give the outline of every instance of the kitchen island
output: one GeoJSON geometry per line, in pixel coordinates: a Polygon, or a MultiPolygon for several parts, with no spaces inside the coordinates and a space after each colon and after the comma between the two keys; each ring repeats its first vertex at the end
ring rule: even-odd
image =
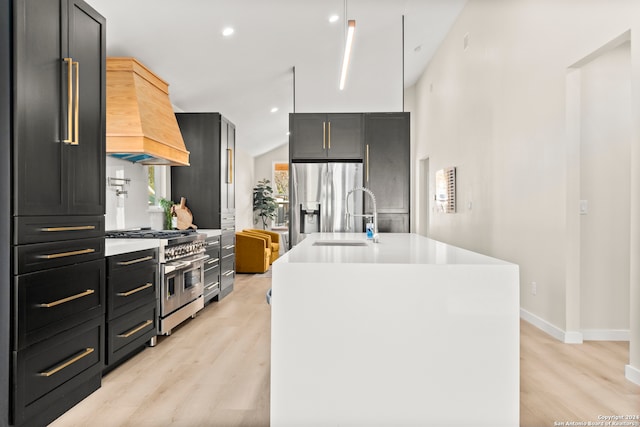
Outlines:
{"type": "Polygon", "coordinates": [[[277,260],[272,266],[271,381],[271,423],[272,427],[289,426],[518,426],[519,420],[519,274],[517,265],[465,250],[414,234],[380,234],[379,244],[364,240],[364,234],[346,233],[319,233],[311,235],[277,260]]]}

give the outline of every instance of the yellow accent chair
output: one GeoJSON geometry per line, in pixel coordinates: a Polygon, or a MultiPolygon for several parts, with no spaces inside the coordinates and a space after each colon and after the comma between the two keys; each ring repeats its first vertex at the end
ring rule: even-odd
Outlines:
{"type": "Polygon", "coordinates": [[[271,256],[270,240],[261,235],[243,232],[236,232],[235,236],[236,238],[235,248],[236,252],[236,272],[241,273],[265,273],[269,268],[271,256]]]}
{"type": "Polygon", "coordinates": [[[271,255],[270,263],[273,263],[279,257],[280,245],[280,240],[281,236],[279,233],[267,230],[257,229],[245,229],[242,231],[248,233],[257,234],[270,237],[270,241],[271,255]]]}

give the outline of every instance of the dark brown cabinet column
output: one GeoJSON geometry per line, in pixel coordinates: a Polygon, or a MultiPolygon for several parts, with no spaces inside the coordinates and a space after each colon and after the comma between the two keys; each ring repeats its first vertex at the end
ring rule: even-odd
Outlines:
{"type": "Polygon", "coordinates": [[[82,0],[1,0],[0,93],[7,86],[11,88],[11,97],[2,95],[0,109],[0,142],[6,163],[0,178],[1,211],[0,216],[0,243],[3,259],[12,260],[11,264],[1,264],[0,332],[0,425],[46,425],[100,386],[104,360],[105,268],[104,249],[105,177],[105,19],[82,0]]]}

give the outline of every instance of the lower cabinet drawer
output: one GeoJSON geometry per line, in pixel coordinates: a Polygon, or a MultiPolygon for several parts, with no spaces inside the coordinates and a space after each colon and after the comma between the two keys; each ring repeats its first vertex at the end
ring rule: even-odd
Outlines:
{"type": "Polygon", "coordinates": [[[234,255],[230,255],[222,259],[221,266],[221,291],[228,287],[233,285],[235,274],[235,259],[234,255]]]}
{"type": "Polygon", "coordinates": [[[146,342],[156,335],[156,305],[155,302],[134,310],[116,319],[112,320],[107,323],[107,365],[110,365],[126,356],[134,350],[146,344],[146,342]]]}
{"type": "Polygon", "coordinates": [[[48,408],[50,403],[64,397],[67,393],[71,393],[74,387],[78,387],[76,378],[86,378],[100,374],[103,368],[104,315],[63,333],[54,336],[49,339],[22,350],[13,353],[14,363],[13,387],[15,392],[14,407],[14,421],[18,422],[22,419],[38,416],[38,412],[48,408]]]}
{"type": "Polygon", "coordinates": [[[70,266],[57,268],[34,273],[17,276],[15,282],[17,299],[16,310],[17,333],[13,348],[21,349],[77,325],[81,324],[91,318],[104,314],[105,308],[105,263],[103,259],[70,266]]]}
{"type": "Polygon", "coordinates": [[[115,318],[137,307],[151,303],[155,303],[157,294],[156,285],[158,282],[158,265],[155,263],[147,263],[133,268],[114,272],[107,278],[107,314],[109,319],[115,318]]]}
{"type": "Polygon", "coordinates": [[[104,259],[105,245],[103,236],[102,238],[82,239],[23,245],[14,247],[15,267],[14,271],[21,274],[85,262],[100,259],[104,259]]]}

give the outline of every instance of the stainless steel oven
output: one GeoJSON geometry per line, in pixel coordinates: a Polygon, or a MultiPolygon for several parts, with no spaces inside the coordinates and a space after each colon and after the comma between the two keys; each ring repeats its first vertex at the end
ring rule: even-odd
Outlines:
{"type": "MultiPolygon", "coordinates": [[[[162,264],[162,276],[160,310],[160,317],[164,319],[160,333],[167,333],[181,321],[176,322],[169,319],[173,313],[195,301],[202,297],[204,289],[204,261],[210,257],[207,255],[197,255],[162,264]]],[[[196,313],[192,313],[185,316],[188,317],[196,313]]],[[[201,308],[205,305],[202,299],[202,304],[201,308]]],[[[186,317],[184,316],[173,316],[176,317],[186,317]]]]}

